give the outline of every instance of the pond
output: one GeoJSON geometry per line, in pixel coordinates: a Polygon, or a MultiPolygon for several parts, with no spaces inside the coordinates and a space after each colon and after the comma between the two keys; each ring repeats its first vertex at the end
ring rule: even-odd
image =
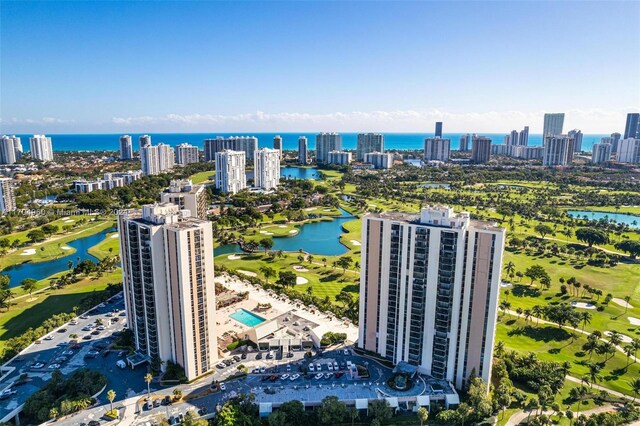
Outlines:
{"type": "Polygon", "coordinates": [[[281,167],[280,174],[281,172],[281,179],[303,179],[320,180],[319,172],[318,172],[317,168],[301,167],[281,167]]]}
{"type": "MultiPolygon", "coordinates": [[[[323,255],[328,256],[341,255],[347,252],[348,248],[343,245],[340,241],[340,236],[343,232],[342,227],[343,223],[353,220],[355,217],[344,210],[340,209],[342,216],[337,217],[330,221],[323,221],[305,224],[300,226],[300,231],[295,236],[274,238],[272,250],[280,250],[294,252],[300,249],[315,255],[323,255]]],[[[227,254],[240,253],[241,251],[237,244],[228,244],[214,249],[215,256],[227,254]]]]}
{"type": "MultiPolygon", "coordinates": [[[[75,265],[80,257],[80,261],[88,259],[98,262],[98,259],[88,252],[89,248],[103,241],[108,233],[116,231],[114,227],[98,233],[69,242],[65,246],[73,247],[76,251],[68,255],[48,261],[31,263],[30,262],[12,266],[5,269],[0,272],[10,277],[10,287],[15,287],[19,286],[21,281],[27,278],[32,278],[37,280],[41,280],[57,273],[68,270],[68,261],[73,261],[75,265]]],[[[28,260],[28,256],[25,256],[25,260],[28,260]]],[[[25,250],[21,247],[20,251],[25,250]]]]}
{"type": "Polygon", "coordinates": [[[583,219],[585,215],[589,220],[598,220],[603,219],[616,221],[614,222],[618,223],[627,224],[630,228],[640,229],[640,216],[622,213],[606,212],[590,211],[572,210],[568,210],[567,213],[569,216],[581,219],[583,219]]]}

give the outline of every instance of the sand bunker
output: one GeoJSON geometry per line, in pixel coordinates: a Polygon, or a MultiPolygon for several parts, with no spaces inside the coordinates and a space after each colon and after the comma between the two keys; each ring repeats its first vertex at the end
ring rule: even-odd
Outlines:
{"type": "Polygon", "coordinates": [[[255,273],[250,271],[240,270],[236,270],[237,272],[242,274],[245,275],[252,277],[256,277],[258,275],[255,273]]]}
{"type": "Polygon", "coordinates": [[[308,283],[308,280],[306,278],[302,277],[297,277],[296,280],[296,284],[299,285],[308,283]]]}
{"type": "Polygon", "coordinates": [[[61,249],[66,251],[67,250],[71,250],[72,248],[68,246],[62,246],[60,247],[61,249]]]}
{"type": "Polygon", "coordinates": [[[27,249],[23,251],[24,252],[20,254],[23,256],[25,256],[34,255],[36,253],[36,249],[27,249]]]}
{"type": "Polygon", "coordinates": [[[65,223],[72,223],[75,221],[72,219],[68,219],[63,221],[65,223]]]}
{"type": "Polygon", "coordinates": [[[501,282],[501,287],[505,288],[512,287],[512,284],[510,283],[505,282],[501,282]]]}
{"type": "Polygon", "coordinates": [[[113,234],[115,235],[111,235],[110,238],[115,238],[113,239],[118,238],[119,238],[119,235],[117,234],[113,234]]]}
{"type": "Polygon", "coordinates": [[[288,226],[284,225],[280,225],[277,227],[281,228],[285,228],[288,226]]]}
{"type": "Polygon", "coordinates": [[[230,260],[238,260],[242,258],[241,256],[236,254],[233,254],[226,257],[230,260]]]}
{"type": "Polygon", "coordinates": [[[266,234],[267,232],[268,231],[260,230],[259,233],[262,234],[266,234]]]}
{"type": "Polygon", "coordinates": [[[268,235],[274,235],[274,233],[272,232],[266,232],[263,234],[268,235]]]}
{"type": "Polygon", "coordinates": [[[294,229],[295,230],[290,230],[289,232],[290,234],[294,234],[298,232],[298,231],[294,229]]]}
{"type": "Polygon", "coordinates": [[[351,243],[355,246],[361,246],[361,243],[359,241],[355,240],[350,240],[351,243]]]}
{"type": "Polygon", "coordinates": [[[630,317],[628,317],[628,319],[632,325],[639,326],[640,326],[640,318],[630,317]]]}
{"type": "Polygon", "coordinates": [[[576,307],[574,308],[589,309],[596,309],[596,306],[590,303],[578,302],[571,302],[571,306],[576,307]]]}
{"type": "Polygon", "coordinates": [[[612,301],[617,304],[621,306],[626,308],[633,309],[633,306],[631,305],[623,299],[617,298],[612,298],[612,301]]]}
{"type": "Polygon", "coordinates": [[[302,272],[308,272],[308,269],[303,266],[299,265],[294,265],[293,268],[295,271],[302,272]]]}
{"type": "Polygon", "coordinates": [[[313,208],[305,208],[305,211],[313,211],[317,209],[316,207],[311,207],[313,208]]]}

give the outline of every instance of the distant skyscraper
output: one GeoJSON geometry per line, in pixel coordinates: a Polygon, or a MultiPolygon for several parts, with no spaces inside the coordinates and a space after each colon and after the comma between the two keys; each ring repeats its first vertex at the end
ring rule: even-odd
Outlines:
{"type": "Polygon", "coordinates": [[[445,162],[449,161],[450,151],[450,139],[443,139],[439,137],[433,138],[426,138],[424,142],[424,150],[423,161],[440,161],[445,162]]]}
{"type": "Polygon", "coordinates": [[[358,134],[357,139],[356,159],[359,161],[363,161],[365,153],[376,152],[384,152],[384,135],[380,134],[372,133],[368,133],[364,134],[358,134]]]}
{"type": "Polygon", "coordinates": [[[529,126],[525,126],[523,130],[519,133],[518,142],[517,144],[523,146],[528,146],[529,126]]]}
{"type": "Polygon", "coordinates": [[[166,144],[161,143],[155,146],[151,145],[146,145],[140,149],[140,154],[142,170],[143,174],[147,176],[152,175],[156,175],[174,168],[175,162],[175,152],[173,148],[166,144]]]}
{"type": "Polygon", "coordinates": [[[611,134],[612,154],[613,153],[615,154],[617,151],[619,142],[621,138],[621,134],[616,132],[611,134]]]}
{"type": "Polygon", "coordinates": [[[466,134],[460,137],[459,151],[464,152],[469,151],[469,144],[471,139],[471,135],[470,134],[466,134]]]}
{"type": "Polygon", "coordinates": [[[276,149],[263,148],[255,151],[254,158],[254,187],[269,190],[277,188],[280,180],[280,152],[276,149]]]}
{"type": "Polygon", "coordinates": [[[487,137],[474,135],[472,139],[472,152],[471,161],[478,164],[485,163],[489,162],[491,154],[491,139],[487,137]]]}
{"type": "Polygon", "coordinates": [[[177,205],[182,210],[189,210],[192,217],[196,217],[200,219],[206,220],[207,216],[207,207],[208,205],[206,189],[204,185],[193,184],[190,179],[183,179],[181,180],[170,180],[170,186],[161,193],[161,201],[164,203],[169,203],[177,205]]]}
{"type": "Polygon", "coordinates": [[[443,123],[441,122],[436,122],[435,125],[435,135],[433,135],[437,138],[442,138],[442,127],[443,123]]]}
{"type": "Polygon", "coordinates": [[[128,328],[132,331],[136,350],[150,359],[160,361],[158,365],[164,370],[168,360],[182,367],[188,380],[201,376],[213,369],[217,359],[216,305],[213,260],[213,239],[211,223],[183,214],[176,205],[164,203],[143,206],[142,210],[129,210],[118,216],[118,231],[120,240],[125,306],[128,319],[128,328]]]}
{"type": "Polygon", "coordinates": [[[627,116],[624,135],[623,139],[633,138],[640,137],[640,113],[628,113],[627,116]]]}
{"type": "Polygon", "coordinates": [[[576,129],[575,129],[568,132],[567,136],[573,139],[574,140],[573,145],[573,151],[576,152],[582,152],[582,146],[583,134],[580,130],[576,129]]]}
{"type": "Polygon", "coordinates": [[[619,143],[617,155],[617,161],[623,163],[640,163],[640,138],[628,138],[620,141],[619,143]]]}
{"type": "Polygon", "coordinates": [[[572,162],[573,144],[573,139],[568,137],[567,135],[560,135],[556,136],[546,136],[544,143],[543,166],[565,166],[572,162]]]}
{"type": "Polygon", "coordinates": [[[199,151],[197,147],[188,143],[181,143],[175,148],[176,156],[176,163],[181,165],[185,165],[199,162],[199,151]]]}
{"type": "Polygon", "coordinates": [[[280,135],[276,135],[274,138],[273,143],[273,149],[275,149],[279,151],[279,158],[282,159],[283,149],[283,141],[281,136],[280,135]]]}
{"type": "Polygon", "coordinates": [[[307,138],[303,136],[298,137],[298,163],[305,165],[308,164],[308,147],[307,138]]]}
{"type": "Polygon", "coordinates": [[[592,164],[599,164],[605,162],[610,161],[612,150],[612,145],[607,143],[595,143],[592,148],[592,164]]]}
{"type": "Polygon", "coordinates": [[[545,142],[547,136],[551,136],[562,135],[563,133],[564,113],[546,113],[544,116],[543,139],[543,145],[545,142]]]}
{"type": "Polygon", "coordinates": [[[512,130],[508,138],[508,143],[505,145],[518,145],[519,143],[519,136],[517,131],[516,130],[512,130]]]}
{"type": "Polygon", "coordinates": [[[16,156],[17,150],[14,141],[15,137],[11,136],[3,135],[0,139],[0,164],[14,164],[17,160],[16,156]]]}
{"type": "Polygon", "coordinates": [[[141,149],[145,147],[151,146],[151,136],[147,135],[143,135],[139,137],[139,148],[141,149]]]}
{"type": "Polygon", "coordinates": [[[14,192],[12,184],[12,179],[8,178],[0,178],[0,213],[4,213],[12,211],[16,209],[16,205],[14,192]]]}
{"type": "Polygon", "coordinates": [[[363,216],[360,287],[359,330],[358,346],[376,353],[395,364],[405,362],[416,367],[421,373],[452,382],[458,388],[463,388],[473,372],[486,382],[490,381],[505,237],[505,230],[494,223],[471,220],[468,212],[456,213],[447,206],[427,206],[417,215],[390,212],[377,214],[369,213],[363,216]]]}
{"type": "Polygon", "coordinates": [[[221,152],[217,152],[215,158],[215,184],[216,188],[225,193],[236,193],[246,188],[246,174],[245,170],[246,160],[246,153],[243,151],[226,150],[221,152]]]}
{"type": "Polygon", "coordinates": [[[364,162],[369,163],[373,165],[375,169],[389,169],[393,167],[394,157],[391,153],[372,152],[365,154],[364,162]]]}
{"type": "Polygon", "coordinates": [[[321,133],[316,135],[316,162],[327,162],[328,156],[329,151],[342,151],[342,137],[337,133],[321,133]]]}
{"type": "Polygon", "coordinates": [[[128,161],[133,159],[133,149],[132,140],[131,136],[127,135],[122,135],[119,140],[119,144],[120,160],[124,161],[128,161]]]}
{"type": "Polygon", "coordinates": [[[347,165],[351,163],[352,159],[352,153],[347,151],[329,151],[328,156],[327,163],[337,165],[347,165]]]}
{"type": "Polygon", "coordinates": [[[204,139],[204,145],[205,161],[213,161],[216,157],[216,153],[226,150],[239,151],[244,151],[246,160],[254,161],[254,153],[258,148],[258,139],[253,136],[239,136],[223,137],[219,136],[214,139],[204,139]]]}
{"type": "Polygon", "coordinates": [[[53,161],[53,152],[51,138],[43,135],[34,135],[30,140],[30,148],[31,156],[33,160],[39,160],[45,162],[49,161],[53,161]]]}

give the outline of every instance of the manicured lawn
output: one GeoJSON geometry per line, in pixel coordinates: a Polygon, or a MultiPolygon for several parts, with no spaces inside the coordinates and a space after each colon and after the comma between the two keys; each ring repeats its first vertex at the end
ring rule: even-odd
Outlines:
{"type": "Polygon", "coordinates": [[[212,168],[212,170],[200,172],[192,175],[188,178],[191,179],[194,184],[210,182],[210,181],[214,179],[209,179],[214,176],[215,176],[215,172],[212,168]]]}
{"type": "Polygon", "coordinates": [[[102,259],[108,256],[113,256],[119,254],[119,238],[113,238],[118,235],[116,231],[113,233],[109,233],[104,240],[89,249],[89,253],[98,258],[98,259],[102,259]]]}
{"type": "MultiPolygon", "coordinates": [[[[43,321],[56,314],[72,312],[73,307],[77,305],[82,299],[93,292],[102,292],[108,284],[121,282],[121,273],[119,269],[114,272],[106,274],[100,278],[87,278],[58,290],[49,289],[33,295],[34,301],[28,296],[13,300],[9,310],[0,312],[0,351],[7,339],[20,335],[29,328],[35,328],[41,325],[43,321]]],[[[48,285],[48,279],[40,281],[41,286],[48,285]]]]}

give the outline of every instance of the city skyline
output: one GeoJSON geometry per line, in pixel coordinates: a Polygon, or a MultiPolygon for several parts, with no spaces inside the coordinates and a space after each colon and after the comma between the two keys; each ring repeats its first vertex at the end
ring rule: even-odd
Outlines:
{"type": "Polygon", "coordinates": [[[3,133],[66,133],[246,131],[432,132],[434,122],[443,121],[448,132],[506,132],[529,125],[533,134],[542,132],[542,114],[552,111],[565,111],[567,125],[587,133],[621,132],[627,112],[640,110],[640,59],[633,57],[622,67],[602,67],[618,62],[617,51],[638,51],[640,41],[633,31],[640,4],[632,2],[594,3],[441,3],[435,2],[390,4],[316,3],[161,3],[157,5],[136,2],[100,3],[6,3],[0,13],[3,63],[2,85],[1,126],[3,133]],[[112,21],[104,16],[116,17],[120,28],[145,28],[132,39],[128,31],[113,31],[112,21]],[[317,67],[317,58],[333,59],[340,67],[317,67]],[[581,32],[565,24],[569,19],[590,29],[581,32]],[[573,67],[549,66],[565,60],[570,53],[573,67]],[[446,59],[443,67],[429,67],[433,57],[446,59]],[[599,24],[604,19],[616,23],[616,32],[599,24]],[[200,25],[215,15],[217,26],[200,25]],[[242,24],[242,36],[227,30],[242,24]],[[27,67],[36,58],[47,67],[27,67]],[[333,22],[333,31],[323,30],[326,21],[333,22]],[[101,52],[100,60],[94,60],[94,52],[101,52]],[[478,24],[490,30],[477,32],[478,24]],[[163,65],[179,62],[180,67],[163,65]],[[193,40],[209,40],[196,45],[193,40]],[[92,38],[82,37],[90,30],[92,38]],[[470,67],[456,65],[462,61],[470,67]]]}

